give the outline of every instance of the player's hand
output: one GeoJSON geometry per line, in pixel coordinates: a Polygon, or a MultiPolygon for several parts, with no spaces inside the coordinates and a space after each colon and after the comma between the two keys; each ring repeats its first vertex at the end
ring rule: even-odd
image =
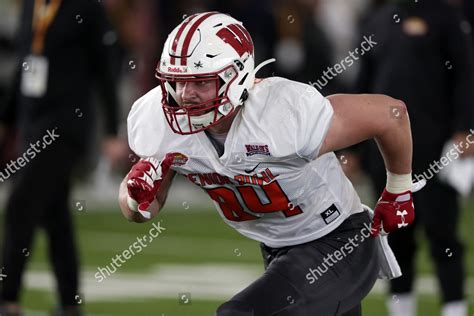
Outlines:
{"type": "Polygon", "coordinates": [[[407,226],[413,223],[415,216],[413,200],[413,193],[421,189],[426,183],[426,181],[422,182],[418,182],[413,185],[412,189],[398,194],[390,193],[385,188],[374,209],[374,215],[371,228],[371,235],[375,238],[379,233],[383,234],[387,234],[396,230],[407,226]]]}
{"type": "Polygon", "coordinates": [[[141,160],[134,165],[128,175],[127,180],[128,197],[127,202],[128,205],[131,210],[140,212],[144,217],[149,218],[150,214],[147,210],[155,198],[162,182],[169,170],[173,160],[172,156],[167,155],[161,162],[152,157],[141,160]]]}

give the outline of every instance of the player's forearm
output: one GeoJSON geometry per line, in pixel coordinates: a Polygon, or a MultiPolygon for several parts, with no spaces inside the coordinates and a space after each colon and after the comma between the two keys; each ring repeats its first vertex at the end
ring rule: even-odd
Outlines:
{"type": "MultiPolygon", "coordinates": [[[[128,192],[126,183],[127,179],[126,176],[120,185],[119,194],[119,205],[121,210],[124,217],[130,221],[140,223],[149,221],[139,213],[130,209],[127,202],[128,196],[128,192]]],[[[151,203],[149,208],[150,214],[155,214],[159,212],[160,206],[156,199],[151,203]]]]}
{"type": "Polygon", "coordinates": [[[169,170],[169,171],[164,178],[162,184],[159,189],[156,196],[160,209],[165,205],[169,190],[176,174],[176,172],[172,170],[169,170]]]}
{"type": "Polygon", "coordinates": [[[387,105],[390,109],[391,114],[384,127],[374,138],[377,143],[384,160],[386,169],[391,172],[397,174],[407,174],[412,172],[412,140],[410,124],[408,113],[405,105],[403,102],[399,101],[397,105],[387,105]]]}

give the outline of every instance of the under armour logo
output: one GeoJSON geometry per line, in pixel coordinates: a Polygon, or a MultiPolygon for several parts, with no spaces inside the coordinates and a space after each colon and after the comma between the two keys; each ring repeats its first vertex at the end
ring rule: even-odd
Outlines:
{"type": "Polygon", "coordinates": [[[398,224],[398,228],[404,227],[409,225],[405,222],[405,216],[409,214],[408,213],[406,210],[400,211],[398,209],[396,215],[401,217],[402,222],[398,224]]]}

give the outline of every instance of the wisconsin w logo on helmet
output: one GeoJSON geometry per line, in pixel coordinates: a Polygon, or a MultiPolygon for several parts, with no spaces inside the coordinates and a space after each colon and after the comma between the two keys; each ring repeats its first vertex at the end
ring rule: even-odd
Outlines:
{"type": "Polygon", "coordinates": [[[223,41],[232,46],[241,58],[246,52],[250,55],[254,56],[254,49],[252,40],[250,35],[247,30],[238,24],[231,24],[226,27],[220,30],[215,34],[223,40],[223,41]]]}

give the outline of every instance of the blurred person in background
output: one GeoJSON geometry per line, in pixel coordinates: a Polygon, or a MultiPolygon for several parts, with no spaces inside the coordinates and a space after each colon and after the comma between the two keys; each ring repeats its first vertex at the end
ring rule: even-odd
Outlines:
{"type": "Polygon", "coordinates": [[[19,61],[10,99],[0,107],[0,136],[4,135],[7,127],[16,129],[18,133],[17,158],[1,168],[2,182],[11,181],[11,192],[7,202],[3,229],[4,239],[1,267],[8,276],[0,284],[0,312],[2,316],[22,315],[20,300],[22,278],[27,259],[26,252],[30,253],[35,232],[40,226],[45,229],[49,246],[49,253],[57,283],[59,306],[54,315],[79,315],[78,300],[79,289],[78,279],[79,263],[70,211],[69,198],[73,168],[83,159],[95,132],[96,110],[92,101],[92,92],[96,86],[103,99],[105,124],[105,139],[102,145],[104,153],[112,162],[116,162],[126,154],[126,145],[117,137],[118,105],[116,93],[117,70],[116,55],[116,39],[100,2],[83,0],[24,0],[18,34],[16,38],[19,61]]]}
{"type": "Polygon", "coordinates": [[[160,21],[159,10],[159,6],[161,2],[150,0],[103,0],[112,24],[117,31],[120,42],[123,46],[121,53],[121,60],[126,62],[126,66],[131,75],[130,78],[133,83],[133,90],[124,97],[134,99],[139,95],[148,91],[154,87],[154,72],[150,70],[156,62],[155,58],[158,48],[159,37],[161,33],[158,25],[160,21]]]}
{"type": "MultiPolygon", "coordinates": [[[[389,235],[389,241],[401,266],[403,276],[390,281],[390,295],[397,298],[387,300],[390,316],[416,316],[416,301],[413,292],[413,284],[415,277],[416,228],[423,225],[429,244],[429,249],[433,260],[442,295],[442,316],[467,316],[467,306],[464,290],[464,249],[457,235],[458,222],[460,214],[459,195],[453,187],[439,180],[431,166],[447,153],[442,149],[448,141],[455,144],[465,143],[472,124],[473,76],[472,45],[470,35],[463,27],[462,19],[456,10],[439,0],[419,1],[398,0],[392,1],[371,14],[364,25],[362,34],[373,34],[378,45],[362,58],[360,75],[357,83],[359,92],[380,93],[387,94],[406,102],[411,119],[414,145],[413,175],[422,175],[428,180],[428,184],[415,199],[417,213],[414,225],[389,235]]],[[[376,190],[380,190],[385,184],[385,167],[374,142],[368,145],[366,162],[376,190]]],[[[461,152],[454,153],[462,157],[469,154],[461,152]]]]}
{"type": "MultiPolygon", "coordinates": [[[[333,65],[333,48],[327,36],[316,22],[315,16],[314,12],[319,10],[319,0],[299,0],[294,2],[284,1],[279,1],[275,3],[274,7],[276,21],[277,39],[274,50],[274,55],[276,59],[276,75],[306,83],[315,82],[323,76],[323,72],[333,65]]],[[[321,89],[317,88],[324,96],[342,90],[340,79],[335,76],[333,79],[321,84],[321,89]]]]}
{"type": "MultiPolygon", "coordinates": [[[[331,55],[332,64],[337,63],[346,58],[350,52],[356,47],[360,41],[358,31],[359,20],[361,15],[365,13],[370,2],[369,0],[354,0],[350,1],[342,0],[319,0],[317,5],[313,13],[315,17],[318,26],[322,29],[333,48],[334,53],[331,55]]],[[[349,88],[355,80],[358,73],[359,63],[355,61],[354,65],[342,72],[338,78],[344,86],[349,88]]]]}
{"type": "Polygon", "coordinates": [[[465,21],[464,19],[461,23],[461,27],[464,32],[470,34],[471,37],[473,41],[472,41],[474,44],[474,32],[472,28],[474,24],[474,1],[468,0],[446,0],[448,1],[448,3],[462,11],[465,21]]]}
{"type": "MultiPolygon", "coordinates": [[[[9,83],[11,76],[11,72],[7,69],[11,60],[15,60],[13,54],[14,56],[14,50],[12,41],[10,37],[5,34],[0,34],[0,50],[1,62],[0,67],[2,67],[2,71],[0,79],[0,100],[5,100],[7,97],[9,87],[9,83]]],[[[4,165],[10,160],[15,158],[15,145],[14,147],[15,137],[13,131],[7,129],[0,126],[0,166],[4,165]]],[[[7,116],[12,116],[11,114],[7,114],[7,116]]],[[[11,108],[10,111],[14,111],[11,108]]]]}
{"type": "MultiPolygon", "coordinates": [[[[0,73],[0,100],[5,100],[12,76],[16,59],[13,40],[15,31],[16,18],[19,4],[12,0],[0,2],[0,69],[3,69],[0,73]]],[[[13,147],[14,135],[9,134],[2,137],[0,134],[0,166],[6,164],[9,160],[14,158],[13,153],[13,147]]]]}
{"type": "Polygon", "coordinates": [[[470,28],[469,28],[471,36],[474,40],[474,33],[472,29],[472,27],[474,24],[474,3],[473,1],[469,1],[465,0],[467,1],[463,1],[463,11],[469,23],[470,28]]]}
{"type": "MultiPolygon", "coordinates": [[[[241,21],[246,27],[249,32],[252,36],[256,54],[255,57],[255,61],[257,64],[272,57],[277,40],[276,19],[273,10],[274,2],[267,0],[256,1],[246,0],[216,0],[216,11],[223,12],[235,16],[241,17],[241,21]]],[[[273,64],[271,64],[261,70],[261,76],[271,76],[275,71],[273,64]]]]}

